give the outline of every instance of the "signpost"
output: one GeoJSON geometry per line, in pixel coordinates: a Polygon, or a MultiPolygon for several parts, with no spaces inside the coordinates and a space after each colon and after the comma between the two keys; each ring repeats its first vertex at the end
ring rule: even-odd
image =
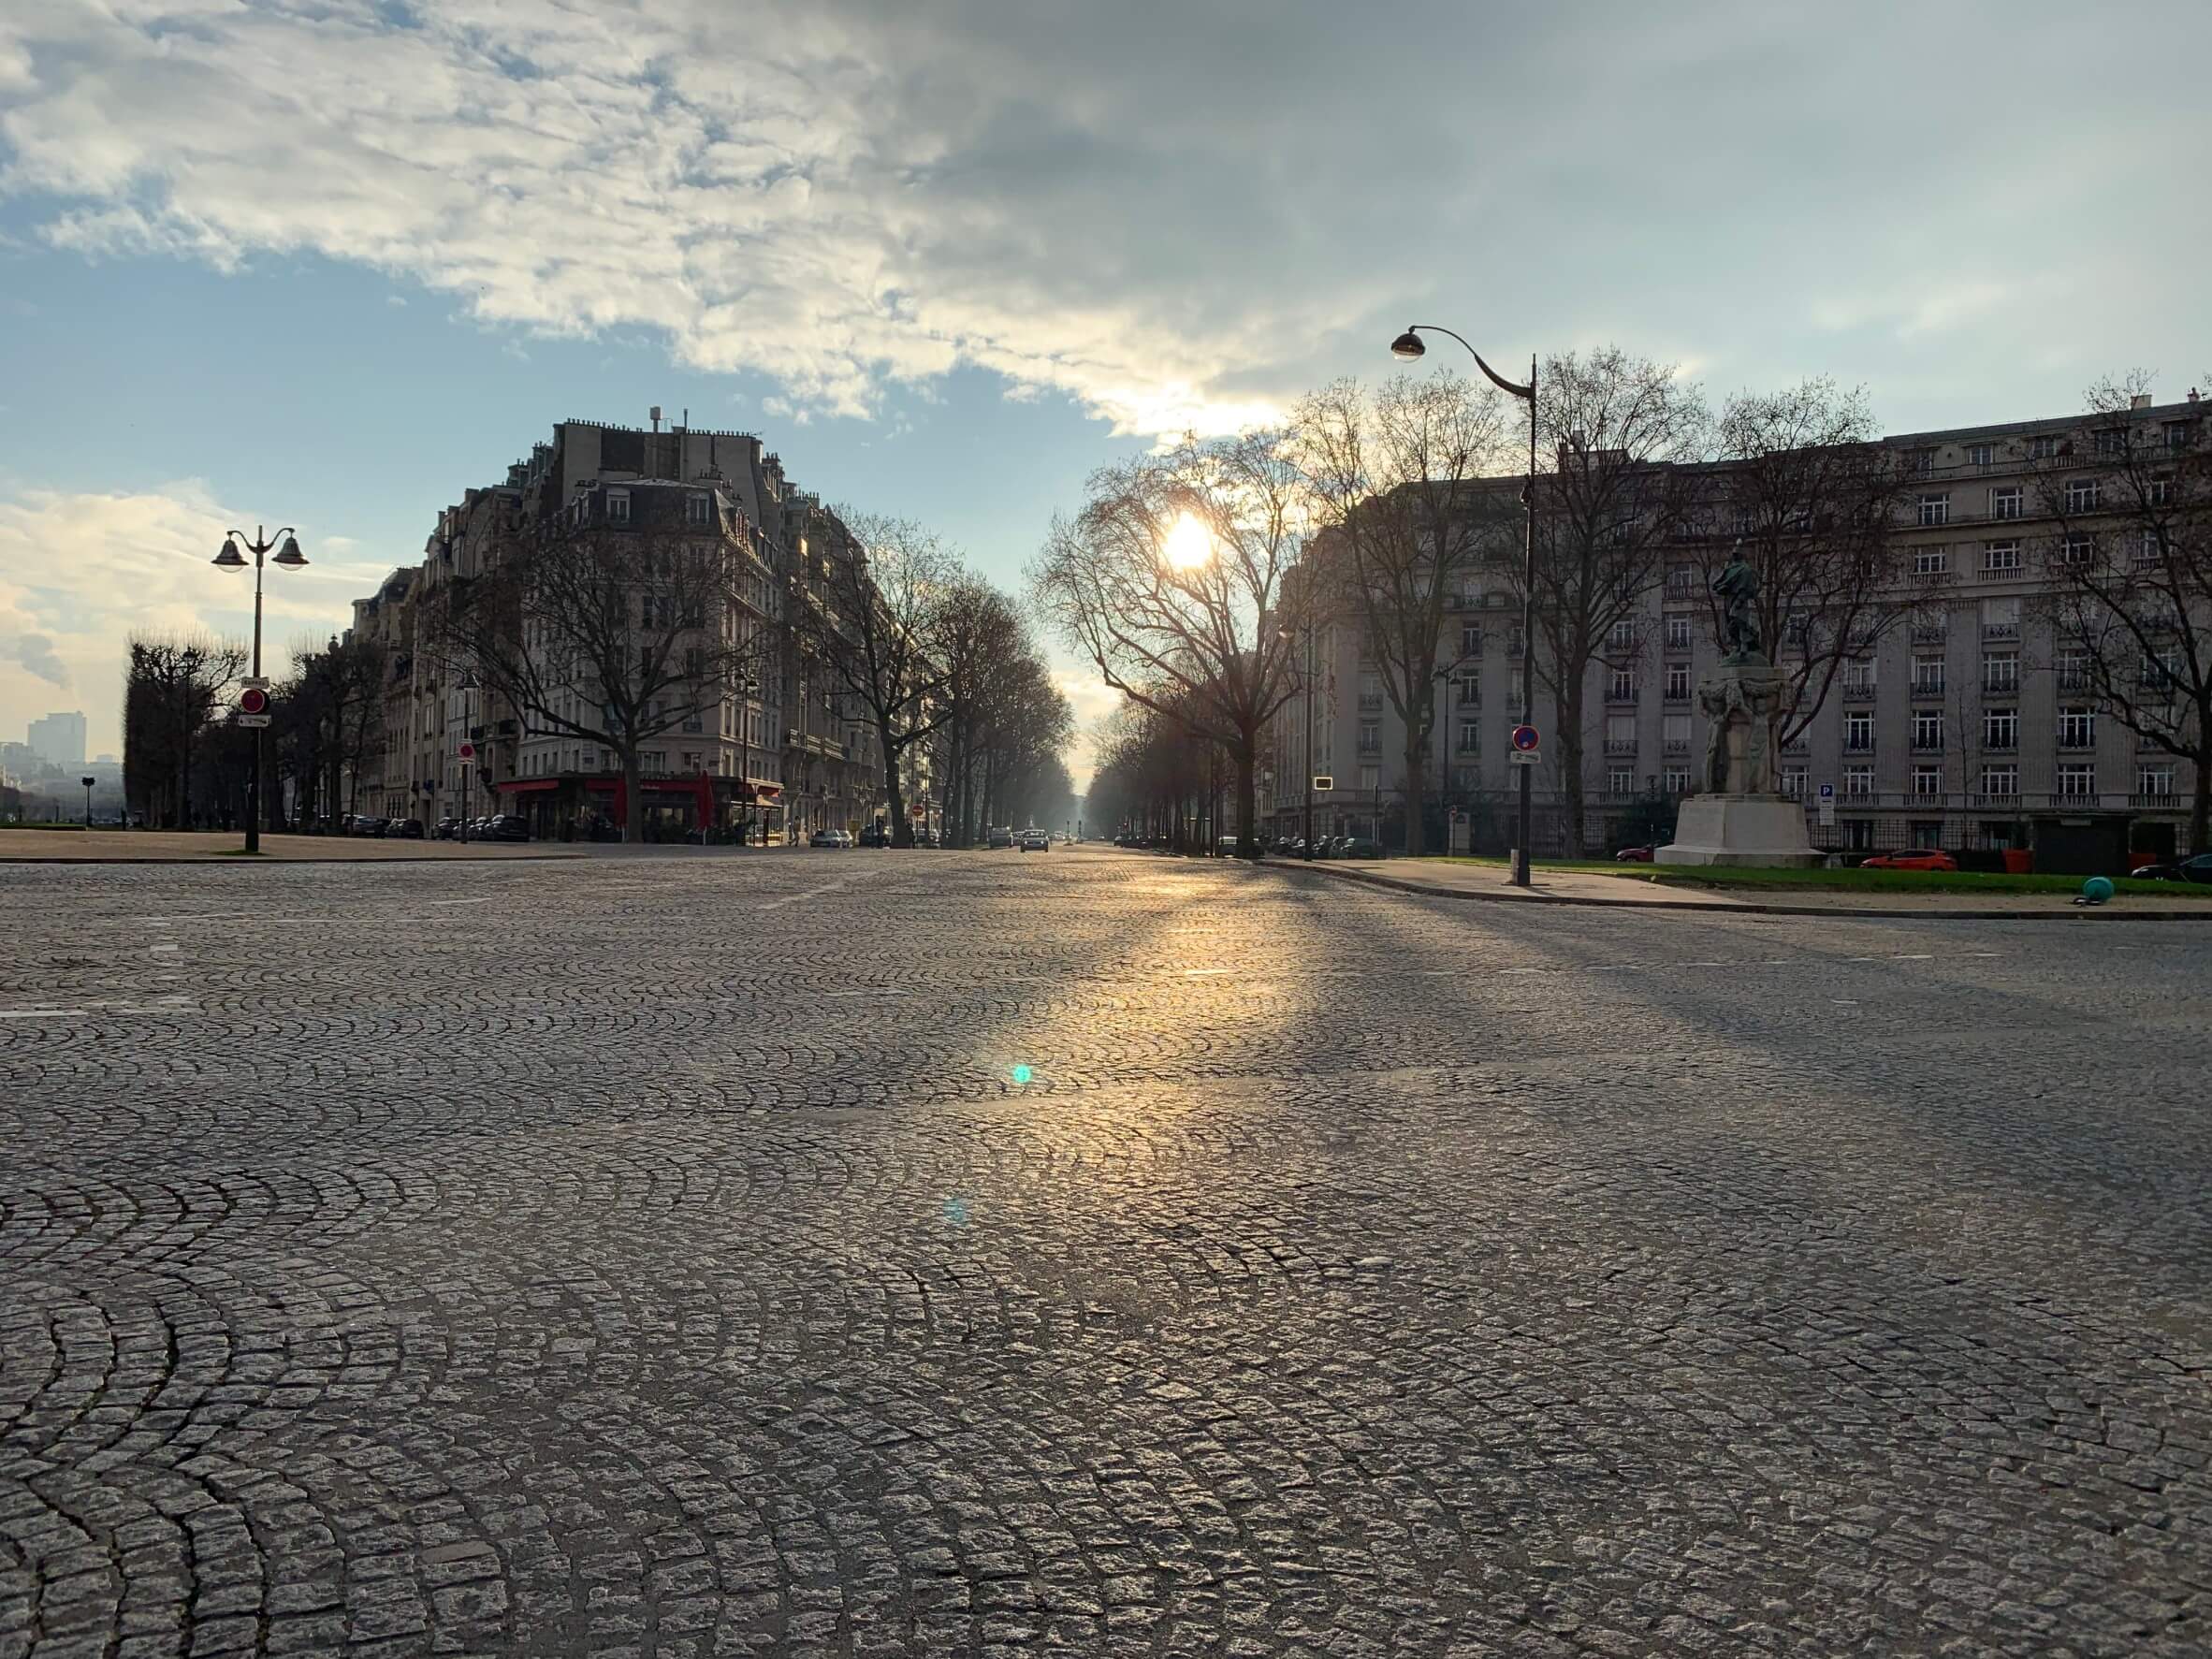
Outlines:
{"type": "Polygon", "coordinates": [[[1333,779],[1332,775],[1316,775],[1311,781],[1314,793],[1330,793],[1333,788],[1333,779]]]}
{"type": "Polygon", "coordinates": [[[1510,735],[1509,764],[1530,766],[1540,764],[1539,734],[1533,725],[1523,723],[1515,725],[1510,735]]]}
{"type": "Polygon", "coordinates": [[[1836,822],[1835,790],[1832,783],[1824,782],[1819,786],[1818,798],[1818,823],[1823,826],[1833,826],[1836,822]]]}
{"type": "Polygon", "coordinates": [[[250,683],[239,695],[234,722],[239,726],[248,728],[266,728],[272,722],[269,711],[269,699],[267,692],[260,685],[250,683]]]}

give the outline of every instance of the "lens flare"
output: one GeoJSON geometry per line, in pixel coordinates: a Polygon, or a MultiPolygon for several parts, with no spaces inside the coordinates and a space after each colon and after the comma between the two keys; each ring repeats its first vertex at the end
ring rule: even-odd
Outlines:
{"type": "Polygon", "coordinates": [[[1205,525],[1190,514],[1183,513],[1171,529],[1162,543],[1162,555],[1171,568],[1180,571],[1189,571],[1202,567],[1212,560],[1215,552],[1213,536],[1205,525]]]}
{"type": "Polygon", "coordinates": [[[1033,1075],[1032,1068],[1026,1064],[1017,1064],[1011,1069],[1011,1075],[1012,1083],[1018,1086],[1026,1086],[1031,1082],[1033,1075]]]}

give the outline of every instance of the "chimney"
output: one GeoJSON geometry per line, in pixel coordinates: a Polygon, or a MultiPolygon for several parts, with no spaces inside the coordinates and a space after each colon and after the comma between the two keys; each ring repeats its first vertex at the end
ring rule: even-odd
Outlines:
{"type": "Polygon", "coordinates": [[[2198,389],[2192,386],[2187,394],[2187,402],[2195,403],[2200,400],[2200,393],[2198,389]]]}
{"type": "Polygon", "coordinates": [[[2147,393],[2132,394],[2130,404],[2131,411],[2141,410],[2150,407],[2152,403],[2152,397],[2147,393]]]}

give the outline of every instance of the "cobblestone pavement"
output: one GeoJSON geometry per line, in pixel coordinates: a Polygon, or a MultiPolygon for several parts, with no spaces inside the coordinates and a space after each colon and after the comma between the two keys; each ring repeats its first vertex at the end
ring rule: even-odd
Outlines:
{"type": "Polygon", "coordinates": [[[770,860],[7,869],[0,902],[0,1655],[981,1653],[1050,1647],[1088,1654],[2204,1654],[2212,1644],[2212,1136],[2207,1136],[2208,947],[2171,925],[1884,922],[1460,905],[1274,873],[1087,850],[1046,855],[829,852],[770,860]]]}

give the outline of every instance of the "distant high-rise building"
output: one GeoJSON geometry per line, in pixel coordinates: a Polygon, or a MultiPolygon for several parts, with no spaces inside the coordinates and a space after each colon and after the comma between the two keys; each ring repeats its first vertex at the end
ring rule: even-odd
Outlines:
{"type": "Polygon", "coordinates": [[[81,711],[51,713],[28,724],[27,744],[45,761],[61,767],[81,766],[85,761],[87,739],[87,720],[81,711]]]}

